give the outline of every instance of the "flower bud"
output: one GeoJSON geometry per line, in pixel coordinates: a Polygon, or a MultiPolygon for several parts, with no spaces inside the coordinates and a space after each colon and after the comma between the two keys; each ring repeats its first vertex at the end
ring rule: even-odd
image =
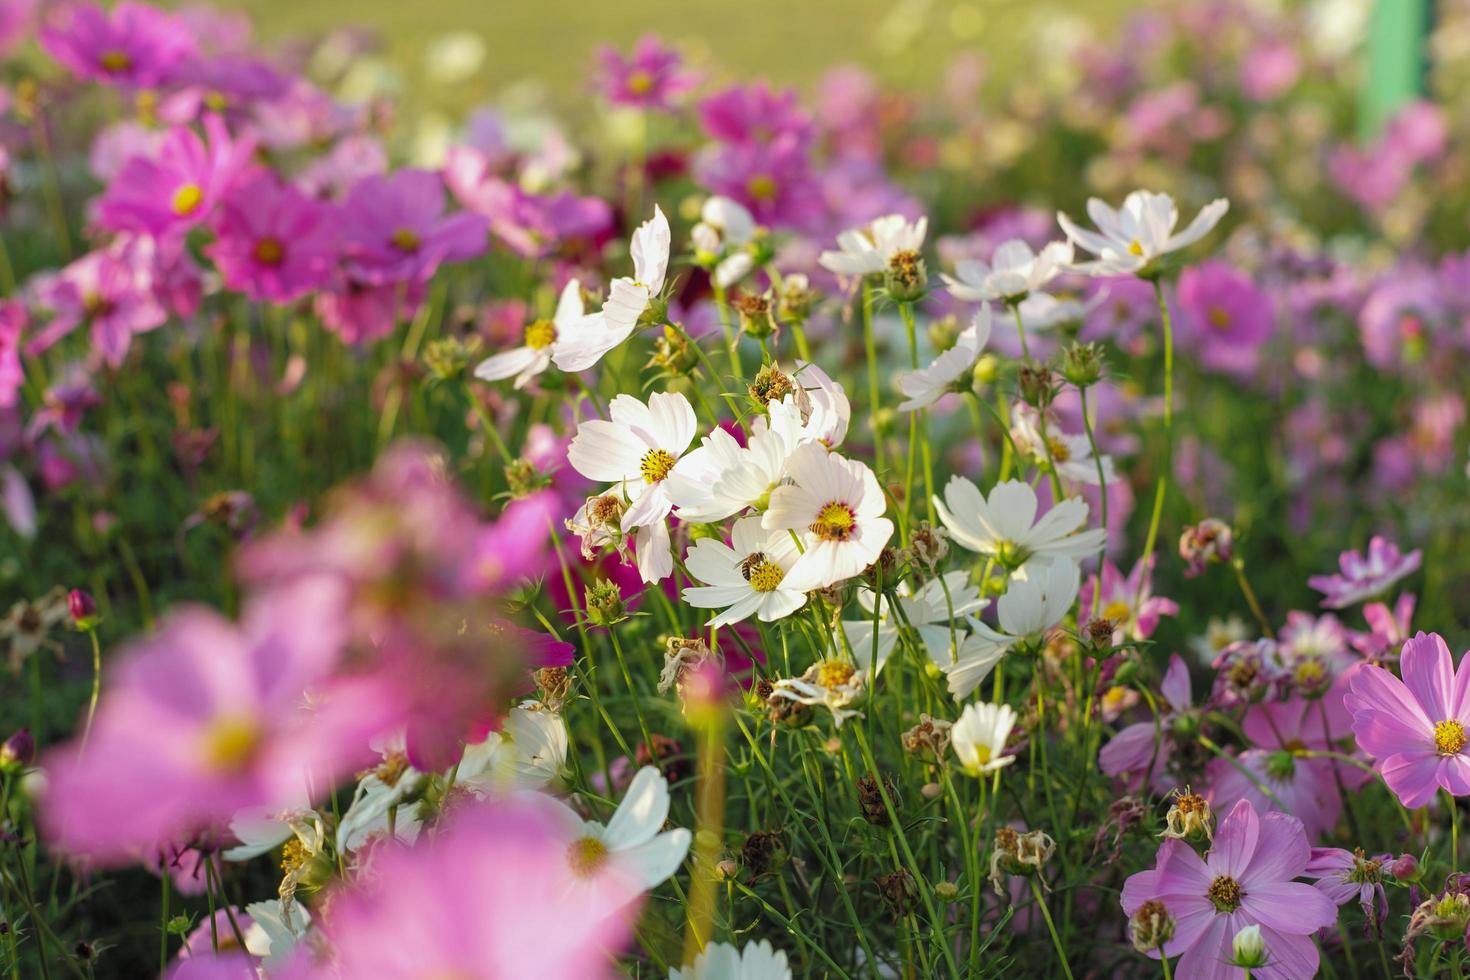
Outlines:
{"type": "Polygon", "coordinates": [[[1389,870],[1393,877],[1401,881],[1415,881],[1420,873],[1420,867],[1417,859],[1413,854],[1404,853],[1394,860],[1390,866],[1389,870]]]}
{"type": "Polygon", "coordinates": [[[584,595],[587,617],[594,625],[608,627],[627,619],[626,607],[620,590],[616,584],[607,579],[600,579],[586,586],[584,595]]]}
{"type": "Polygon", "coordinates": [[[683,331],[670,325],[664,325],[660,336],[655,343],[655,351],[645,366],[660,369],[673,376],[682,376],[690,372],[697,362],[697,357],[688,338],[683,331]]]}
{"type": "Polygon", "coordinates": [[[778,307],[778,315],[784,320],[800,324],[808,318],[815,296],[809,285],[809,279],[803,274],[793,274],[785,277],[781,286],[778,307]]]}
{"type": "Polygon", "coordinates": [[[506,464],[504,471],[508,487],[513,497],[522,498],[550,485],[552,481],[550,475],[542,473],[531,460],[521,457],[506,464]]]}
{"type": "Polygon", "coordinates": [[[90,594],[80,589],[72,589],[67,596],[67,604],[70,615],[76,628],[85,631],[90,631],[96,628],[99,621],[96,602],[90,594]]]}
{"type": "Polygon", "coordinates": [[[927,286],[927,271],[924,259],[918,251],[905,250],[895,253],[892,257],[885,272],[885,286],[891,298],[897,302],[904,303],[915,302],[923,297],[927,286]]]}
{"type": "Polygon", "coordinates": [[[777,324],[773,315],[772,302],[766,295],[744,294],[734,300],[733,304],[739,315],[742,333],[757,339],[771,337],[777,330],[777,324]]]}
{"type": "Polygon", "coordinates": [[[1232,963],[1243,969],[1258,969],[1266,965],[1266,951],[1259,925],[1252,924],[1241,928],[1236,932],[1232,942],[1232,963]]]}
{"type": "Polygon", "coordinates": [[[945,902],[952,902],[959,896],[959,889],[953,882],[947,881],[941,881],[934,886],[934,892],[935,898],[945,902]]]}
{"type": "Polygon", "coordinates": [[[782,835],[779,831],[757,831],[747,837],[740,851],[740,862],[753,879],[779,872],[786,862],[788,855],[782,835]]]}
{"type": "Polygon", "coordinates": [[[1105,361],[1102,349],[1095,343],[1080,344],[1074,342],[1063,351],[1061,372],[1063,377],[1070,383],[1079,388],[1085,388],[1095,384],[1103,378],[1105,361]]]}
{"type": "Polygon", "coordinates": [[[1056,376],[1045,366],[1022,365],[1018,378],[1019,389],[1022,399],[1028,404],[1039,410],[1045,410],[1054,399],[1057,388],[1056,376]]]}
{"type": "Polygon", "coordinates": [[[1162,901],[1151,899],[1140,905],[1131,918],[1129,924],[1130,939],[1136,951],[1146,954],[1152,951],[1159,950],[1173,937],[1176,927],[1176,921],[1162,901]]]}
{"type": "Polygon", "coordinates": [[[0,769],[13,770],[28,766],[35,760],[36,746],[34,738],[28,728],[21,728],[8,737],[0,747],[0,769]]]}
{"type": "Polygon", "coordinates": [[[482,344],[479,336],[471,335],[466,339],[451,337],[437,338],[426,345],[422,359],[429,376],[441,382],[453,381],[461,377],[469,365],[481,352],[482,344]]]}

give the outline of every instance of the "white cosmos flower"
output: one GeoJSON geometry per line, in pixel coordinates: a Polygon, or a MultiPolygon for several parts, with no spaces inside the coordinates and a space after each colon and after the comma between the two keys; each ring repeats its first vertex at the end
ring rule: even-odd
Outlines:
{"type": "Polygon", "coordinates": [[[1017,720],[1017,714],[1009,705],[988,703],[967,705],[950,729],[951,744],[959,761],[967,773],[976,776],[987,774],[1011,764],[1015,756],[1005,754],[1006,742],[1017,720]]]}
{"type": "Polygon", "coordinates": [[[824,250],[819,257],[820,266],[841,276],[860,277],[884,272],[895,255],[904,252],[916,252],[921,249],[927,232],[927,218],[922,217],[910,224],[901,214],[892,214],[874,219],[866,229],[842,231],[837,237],[838,251],[824,250]]]}
{"type": "Polygon", "coordinates": [[[689,574],[706,586],[685,588],[682,593],[684,601],[695,608],[725,610],[707,623],[712,627],[728,625],[745,619],[754,613],[763,623],[778,620],[801,608],[806,600],[806,593],[785,586],[786,574],[799,557],[794,541],[787,531],[770,531],[762,528],[760,516],[749,516],[738,521],[733,525],[731,546],[713,538],[703,538],[695,542],[685,558],[689,574]]]}
{"type": "Polygon", "coordinates": [[[806,428],[809,435],[829,448],[837,448],[845,438],[851,418],[851,407],[842,385],[829,377],[823,369],[812,363],[800,364],[792,377],[801,389],[801,405],[806,428]]]}
{"type": "Polygon", "coordinates": [[[553,355],[553,361],[560,370],[571,372],[586,370],[596,364],[602,356],[626,340],[636,328],[639,320],[664,287],[671,244],[671,230],[664,214],[656,204],[654,217],[641,225],[632,235],[631,254],[634,265],[634,277],[618,277],[610,283],[608,297],[601,311],[581,318],[565,333],[553,355]]]}
{"type": "Polygon", "coordinates": [[[669,980],[791,980],[793,975],[784,951],[775,950],[767,939],[747,943],[742,950],[729,944],[716,942],[706,946],[688,968],[670,968],[669,980]]]}
{"type": "Polygon", "coordinates": [[[322,822],[316,811],[306,807],[290,810],[273,810],[262,807],[249,807],[236,812],[229,822],[230,833],[241,843],[224,851],[222,855],[228,861],[247,861],[264,854],[284,844],[294,836],[313,838],[319,836],[322,822]]]}
{"type": "Polygon", "coordinates": [[[1120,209],[1114,209],[1098,198],[1090,198],[1087,205],[1088,215],[1097,227],[1096,231],[1083,229],[1063,213],[1058,212],[1058,221],[1069,239],[1079,247],[1097,256],[1096,260],[1076,265],[1076,270],[1100,277],[1149,272],[1157,259],[1197,242],[1215,227],[1228,210],[1229,200],[1219,198],[1206,205],[1183,231],[1174,233],[1179,217],[1177,206],[1168,194],[1139,190],[1129,194],[1120,209]]]}
{"type": "Polygon", "coordinates": [[[251,903],[244,907],[252,923],[245,931],[243,937],[246,951],[253,956],[260,958],[268,976],[273,971],[284,967],[298,944],[306,935],[311,925],[311,918],[307,909],[296,901],[285,902],[276,899],[267,901],[251,903]]]}
{"type": "Polygon", "coordinates": [[[561,823],[568,838],[567,859],[574,877],[586,879],[608,873],[625,877],[636,887],[645,891],[655,887],[670,877],[684,860],[691,842],[690,832],[683,828],[661,831],[671,806],[667,780],[655,767],[645,765],[634,777],[622,801],[607,824],[582,819],[563,802],[547,797],[548,809],[561,823]]]}
{"type": "Polygon", "coordinates": [[[354,852],[373,839],[390,837],[412,842],[422,828],[412,808],[400,805],[420,784],[421,773],[404,762],[401,756],[398,764],[384,766],[362,778],[356,789],[351,803],[343,814],[336,833],[336,848],[343,853],[354,852]]]}
{"type": "Polygon", "coordinates": [[[861,712],[848,708],[863,693],[867,676],[848,661],[837,659],[827,659],[811,665],[800,678],[783,678],[775,681],[771,697],[778,697],[804,705],[826,707],[832,714],[838,728],[849,718],[861,716],[861,712]]]}
{"type": "Polygon", "coordinates": [[[907,399],[898,405],[898,411],[912,411],[932,404],[945,394],[954,391],[961,382],[968,384],[968,378],[980,353],[988,342],[993,324],[992,308],[987,304],[975,315],[970,326],[959,334],[953,347],[939,355],[927,367],[899,373],[896,383],[907,399]]]}
{"type": "Polygon", "coordinates": [[[645,584],[659,581],[673,571],[666,518],[672,507],[664,482],[695,435],[696,417],[686,397],[679,393],[653,393],[646,405],[627,393],[616,396],[609,404],[610,420],[591,420],[581,423],[568,449],[568,462],[588,479],[616,484],[632,503],[622,515],[621,528],[626,534],[637,530],[635,544],[640,574],[645,584]]]}
{"type": "MultiPolygon", "coordinates": [[[[1043,414],[1032,406],[1022,403],[1012,408],[1011,435],[1017,451],[1030,456],[1039,465],[1046,464],[1048,450],[1059,475],[1069,480],[1094,485],[1099,485],[1099,466],[1092,454],[1091,446],[1085,434],[1068,434],[1063,431],[1055,414],[1049,410],[1043,414]],[[1045,432],[1043,438],[1042,425],[1045,419],[1045,432]]],[[[1104,455],[1100,457],[1103,481],[1110,484],[1117,480],[1111,456],[1104,455]]]]}
{"type": "Polygon", "coordinates": [[[1017,305],[1026,332],[1043,332],[1064,324],[1080,322],[1107,299],[1107,293],[1104,289],[1085,300],[1055,296],[1045,292],[1033,292],[1017,305]]]}
{"type": "MultiPolygon", "coordinates": [[[[989,605],[989,600],[980,597],[979,588],[969,583],[967,571],[957,570],[928,581],[912,595],[907,582],[901,582],[897,588],[903,619],[914,628],[932,661],[941,666],[952,662],[951,647],[962,645],[967,633],[963,626],[964,618],[977,614],[989,605]],[[952,631],[951,624],[960,621],[952,631]]],[[[873,611],[877,604],[877,673],[881,670],[897,641],[899,625],[893,622],[887,597],[876,597],[872,590],[865,587],[858,590],[859,604],[870,614],[862,620],[843,620],[842,625],[854,659],[862,671],[868,673],[874,652],[873,611]]]]}
{"type": "Polygon", "coordinates": [[[887,506],[876,477],[866,465],[838,456],[815,442],[800,445],[788,458],[786,470],[795,483],[774,489],[762,525],[769,530],[793,530],[802,536],[805,550],[788,572],[784,584],[794,590],[808,591],[825,587],[857,575],[875,561],[894,531],[893,523],[882,516],[887,506]]]}
{"type": "Polygon", "coordinates": [[[1088,503],[1077,497],[1062,500],[1037,520],[1038,501],[1034,490],[1024,482],[1012,480],[996,485],[987,499],[971,481],[955,475],[945,487],[943,499],[934,497],[937,512],[956,543],[985,556],[994,557],[1017,578],[1025,578],[1038,567],[1057,559],[1077,560],[1100,549],[1107,533],[1102,529],[1080,530],[1088,519],[1088,503]]]}
{"type": "Polygon", "coordinates": [[[463,785],[478,796],[522,790],[541,790],[557,778],[566,764],[569,746],[567,728],[561,716],[538,701],[526,700],[509,711],[501,730],[489,733],[482,741],[466,746],[459,764],[454,771],[457,785],[463,785]]]}
{"type": "Polygon", "coordinates": [[[746,247],[756,238],[757,226],[750,212],[734,200],[717,195],[707,198],[701,210],[701,220],[690,232],[697,256],[702,263],[717,262],[712,274],[716,284],[723,288],[729,288],[749,273],[754,266],[754,257],[746,247]]]}
{"type": "Polygon", "coordinates": [[[1067,269],[1073,259],[1074,251],[1071,242],[1052,242],[1043,247],[1039,253],[1034,253],[1028,243],[1018,238],[1003,243],[995,249],[990,263],[978,260],[963,260],[956,263],[954,276],[940,274],[952,296],[963,301],[1016,303],[1031,293],[1042,288],[1067,269]]]}
{"type": "Polygon", "coordinates": [[[787,459],[798,445],[816,438],[807,432],[794,397],[789,395],[779,402],[769,402],[766,414],[754,419],[746,446],[742,447],[728,431],[718,427],[703,438],[701,445],[681,458],[668,477],[667,492],[680,520],[701,523],[714,523],[751,507],[762,505],[772,490],[784,479],[787,459]]]}
{"type": "Polygon", "coordinates": [[[477,366],[474,373],[478,379],[493,381],[515,376],[514,389],[521,389],[537,376],[544,372],[566,343],[566,339],[584,318],[584,312],[580,281],[573,279],[563,288],[552,320],[537,320],[524,327],[524,345],[488,357],[477,366]]]}
{"type": "Polygon", "coordinates": [[[950,693],[958,699],[965,697],[981,683],[1007,651],[1023,640],[1046,632],[1063,620],[1076,597],[1080,582],[1080,569],[1071,560],[1061,559],[1043,568],[1025,580],[1012,579],[1005,594],[997,602],[997,616],[1001,632],[980,621],[973,621],[974,632],[961,647],[957,661],[941,667],[947,677],[950,693]]]}

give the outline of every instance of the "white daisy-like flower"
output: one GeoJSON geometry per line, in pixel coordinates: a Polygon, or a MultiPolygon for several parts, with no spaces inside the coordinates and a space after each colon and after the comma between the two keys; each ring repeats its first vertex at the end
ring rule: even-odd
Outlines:
{"type": "MultiPolygon", "coordinates": [[[[1012,407],[1011,436],[1018,452],[1030,456],[1038,466],[1046,463],[1050,451],[1050,459],[1060,476],[1069,480],[1094,485],[1099,485],[1099,461],[1093,458],[1091,446],[1085,434],[1068,434],[1063,431],[1055,413],[1048,410],[1044,415],[1031,405],[1022,403],[1012,407]],[[1046,422],[1043,436],[1042,419],[1046,422]]],[[[1110,484],[1116,481],[1113,459],[1106,454],[1100,458],[1103,481],[1110,484]]]]}
{"type": "Polygon", "coordinates": [[[557,778],[567,763],[569,744],[567,728],[561,715],[535,700],[527,700],[510,710],[500,731],[490,732],[482,741],[466,746],[459,764],[454,771],[456,785],[462,785],[478,796],[522,790],[541,790],[557,778]]]}
{"type": "Polygon", "coordinates": [[[641,225],[631,237],[631,255],[634,265],[634,277],[618,277],[609,284],[609,295],[600,312],[582,318],[570,327],[561,339],[552,359],[559,369],[570,372],[586,370],[595,365],[603,355],[623,342],[632,334],[645,311],[664,288],[671,245],[671,230],[664,214],[656,204],[654,217],[641,225]]]}
{"type": "Polygon", "coordinates": [[[764,623],[778,620],[801,608],[806,600],[805,592],[789,588],[785,583],[786,574],[800,556],[789,532],[764,530],[759,516],[749,516],[738,521],[733,525],[731,545],[712,538],[703,538],[695,542],[686,556],[686,566],[693,577],[707,585],[683,589],[683,601],[696,608],[725,610],[707,623],[712,627],[734,624],[754,614],[764,623]]]}
{"type": "Polygon", "coordinates": [[[1122,207],[1116,210],[1097,198],[1088,199],[1087,213],[1097,227],[1096,231],[1082,228],[1060,211],[1057,219],[1069,239],[1079,247],[1097,256],[1095,260],[1075,265],[1076,270],[1100,277],[1151,272],[1156,261],[1167,254],[1184,248],[1200,240],[1215,227],[1229,209],[1228,199],[1219,198],[1206,205],[1182,232],[1173,231],[1179,220],[1178,207],[1168,194],[1137,190],[1127,196],[1122,207]]]}
{"type": "Polygon", "coordinates": [[[959,761],[967,773],[976,776],[987,774],[1009,765],[1014,761],[1014,756],[1005,754],[1006,742],[1018,718],[1016,713],[1009,705],[983,704],[968,704],[950,729],[951,744],[959,761]]]}
{"type": "Polygon", "coordinates": [[[1011,239],[996,248],[989,263],[978,260],[963,260],[956,263],[954,276],[940,274],[952,296],[963,301],[1017,303],[1030,294],[1042,288],[1067,269],[1074,255],[1072,242],[1053,242],[1045,245],[1038,254],[1023,240],[1011,239]]]}
{"type": "Polygon", "coordinates": [[[565,338],[576,329],[585,316],[580,282],[573,278],[563,289],[552,319],[538,319],[524,328],[523,345],[488,357],[477,366],[474,373],[477,378],[491,382],[515,376],[514,389],[521,389],[546,370],[566,342],[565,338]]]}
{"type": "Polygon", "coordinates": [[[1099,550],[1107,533],[1102,529],[1081,530],[1087,521],[1089,507],[1081,498],[1073,497],[1059,502],[1037,520],[1038,500],[1034,490],[1024,482],[1012,480],[996,485],[987,499],[971,481],[955,475],[945,487],[943,500],[936,495],[934,501],[939,516],[955,542],[972,551],[994,558],[1017,578],[1025,578],[1038,567],[1058,559],[1078,560],[1099,550]]]}
{"type": "Polygon", "coordinates": [[[837,448],[845,438],[850,424],[851,407],[842,385],[829,377],[823,369],[812,363],[800,364],[792,377],[801,390],[800,405],[808,435],[829,448],[837,448]]]}
{"type": "Polygon", "coordinates": [[[769,507],[763,517],[763,526],[769,530],[795,530],[803,539],[804,551],[787,573],[785,583],[789,589],[807,591],[823,588],[857,575],[876,560],[893,533],[893,523],[882,516],[887,506],[876,477],[866,465],[840,456],[813,442],[800,445],[787,460],[787,473],[795,483],[778,487],[770,495],[769,507]]]}
{"type": "Polygon", "coordinates": [[[394,838],[410,841],[415,840],[420,829],[420,823],[410,808],[400,806],[419,786],[423,774],[408,763],[405,738],[401,732],[386,740],[381,749],[385,761],[360,780],[347,810],[343,813],[336,832],[336,846],[339,851],[350,854],[375,838],[394,838]]]}
{"type": "Polygon", "coordinates": [[[774,682],[771,697],[778,697],[808,706],[825,707],[832,713],[835,723],[839,728],[847,718],[861,717],[861,712],[848,707],[862,695],[867,676],[847,660],[827,659],[812,665],[798,678],[782,678],[774,682]]]}
{"type": "Polygon", "coordinates": [[[742,950],[732,945],[718,942],[707,945],[688,968],[671,968],[668,980],[791,980],[793,975],[784,951],[778,951],[765,939],[746,944],[742,950]]]}
{"type": "Polygon", "coordinates": [[[276,969],[284,968],[297,946],[306,936],[311,926],[311,918],[307,908],[296,901],[272,900],[247,904],[244,910],[252,922],[243,935],[246,952],[261,960],[268,976],[276,969]]]}
{"type": "Polygon", "coordinates": [[[998,631],[982,622],[973,620],[974,631],[962,646],[956,661],[941,668],[947,676],[950,693],[957,699],[964,698],[984,680],[1006,652],[1022,641],[1043,634],[1061,622],[1077,596],[1080,580],[1080,569],[1071,560],[1056,560],[1024,580],[1012,579],[1006,592],[997,602],[997,618],[1002,630],[998,631]]]}
{"type": "Polygon", "coordinates": [[[1042,292],[1033,292],[1017,305],[1026,332],[1044,332],[1065,324],[1080,322],[1107,300],[1107,291],[1100,291],[1085,300],[1057,296],[1042,292]]]}
{"type": "Polygon", "coordinates": [[[685,827],[662,831],[670,806],[670,798],[667,780],[655,767],[645,766],[636,773],[622,801],[607,824],[583,819],[563,802],[546,796],[548,810],[561,824],[568,839],[567,856],[570,869],[576,878],[589,879],[605,874],[616,874],[642,890],[652,889],[673,875],[688,853],[692,836],[685,827]]]}
{"type": "Polygon", "coordinates": [[[756,238],[757,226],[750,212],[734,200],[716,195],[708,198],[701,209],[701,219],[691,231],[691,239],[696,252],[696,259],[702,264],[714,264],[712,278],[719,287],[730,288],[754,268],[754,257],[746,247],[756,238]]]}
{"type": "Polygon", "coordinates": [[[970,326],[959,334],[953,347],[939,355],[927,367],[898,373],[897,385],[907,399],[898,405],[898,411],[912,411],[931,405],[944,395],[968,385],[971,371],[990,337],[993,321],[991,307],[987,304],[975,315],[970,326]]]}
{"type": "Polygon", "coordinates": [[[646,405],[627,393],[616,396],[609,404],[610,420],[584,420],[568,448],[568,461],[576,471],[590,479],[618,485],[631,504],[622,515],[621,528],[624,533],[637,532],[635,543],[640,574],[645,583],[657,582],[671,573],[673,564],[666,519],[672,507],[664,483],[696,432],[696,416],[686,397],[679,393],[653,393],[646,405]]]}
{"type": "Polygon", "coordinates": [[[701,523],[715,523],[751,507],[763,506],[772,490],[784,479],[787,459],[797,446],[814,438],[807,431],[794,397],[789,395],[781,401],[768,403],[766,414],[753,419],[747,445],[742,447],[728,431],[718,427],[703,438],[701,446],[684,455],[668,476],[667,492],[680,520],[701,523]]]}
{"type": "Polygon", "coordinates": [[[927,218],[922,217],[911,224],[900,214],[891,214],[873,220],[867,228],[846,230],[837,235],[838,250],[823,251],[818,258],[822,267],[841,276],[860,278],[867,275],[883,273],[894,256],[904,252],[916,252],[921,249],[927,232],[927,218]]]}
{"type": "MultiPolygon", "coordinates": [[[[963,625],[965,618],[979,613],[989,605],[989,599],[981,598],[979,587],[969,583],[967,571],[957,570],[928,581],[912,595],[907,582],[901,582],[897,588],[903,619],[914,628],[932,661],[941,666],[952,663],[967,635],[963,625]],[[957,619],[960,623],[951,629],[957,619]]],[[[873,610],[877,606],[877,667],[874,673],[879,672],[896,644],[899,625],[893,622],[888,600],[865,587],[858,590],[859,603],[870,615],[863,619],[842,620],[842,625],[854,659],[863,672],[868,672],[875,652],[873,610]]]]}
{"type": "Polygon", "coordinates": [[[324,837],[321,818],[313,809],[303,806],[295,809],[273,810],[261,807],[250,807],[236,812],[229,822],[230,833],[241,843],[222,852],[222,856],[228,861],[247,861],[264,854],[284,844],[294,836],[308,841],[324,837]]]}

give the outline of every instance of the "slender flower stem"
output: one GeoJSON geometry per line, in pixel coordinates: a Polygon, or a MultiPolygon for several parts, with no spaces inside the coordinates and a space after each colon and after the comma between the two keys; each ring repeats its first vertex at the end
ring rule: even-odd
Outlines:
{"type": "Polygon", "coordinates": [[[1166,956],[1161,947],[1160,952],[1160,959],[1164,980],[1172,980],[1171,970],[1168,956],[1166,956]]]}
{"type": "Polygon", "coordinates": [[[744,377],[738,344],[740,339],[732,327],[728,302],[724,287],[715,282],[713,290],[719,321],[723,335],[732,374],[738,380],[744,377]]]}
{"type": "Polygon", "coordinates": [[[1445,795],[1451,818],[1451,860],[1452,872],[1458,872],[1458,846],[1459,828],[1458,813],[1453,794],[1446,790],[1445,795]]]}
{"type": "Polygon", "coordinates": [[[1235,557],[1230,563],[1242,592],[1253,615],[1265,636],[1270,639],[1274,639],[1275,635],[1269,621],[1265,615],[1254,591],[1246,575],[1243,560],[1235,557]]]}
{"type": "Polygon", "coordinates": [[[1065,951],[1057,932],[1050,912],[1042,894],[1037,877],[1031,876],[1030,881],[1031,889],[1045,921],[1064,974],[1068,980],[1072,980],[1072,973],[1066,957],[1065,951]]]}
{"type": "MultiPolygon", "coordinates": [[[[1097,615],[1100,598],[1101,568],[1106,555],[1108,543],[1107,539],[1109,507],[1107,482],[1089,411],[1086,386],[1078,386],[1080,408],[1085,432],[1095,464],[1099,481],[1100,503],[1100,525],[1104,532],[1104,539],[1099,549],[1098,560],[1099,573],[1094,578],[1092,605],[1093,615],[1097,615]]],[[[1146,552],[1140,557],[1146,562],[1151,555],[1146,552]]]]}
{"type": "Polygon", "coordinates": [[[875,446],[875,467],[880,473],[884,466],[884,424],[880,421],[881,411],[881,389],[879,379],[876,343],[873,324],[873,301],[871,284],[865,279],[862,285],[861,307],[870,401],[870,414],[875,446]]]}
{"type": "Polygon", "coordinates": [[[1021,347],[1023,358],[1028,365],[1032,362],[1025,331],[1024,322],[1019,309],[1019,303],[1006,301],[1012,311],[1021,347]]]}
{"type": "MultiPolygon", "coordinates": [[[[1172,323],[1163,292],[1160,280],[1155,277],[1152,282],[1161,319],[1164,349],[1164,417],[1165,451],[1162,465],[1158,476],[1153,507],[1143,555],[1150,555],[1154,552],[1167,491],[1167,485],[1173,470],[1173,348],[1172,323]]],[[[1143,579],[1141,575],[1135,604],[1141,595],[1143,579]]]]}
{"type": "Polygon", "coordinates": [[[702,707],[699,712],[709,715],[703,721],[698,760],[698,801],[696,819],[694,874],[690,890],[683,961],[689,962],[703,950],[713,937],[716,890],[715,867],[719,860],[724,824],[725,784],[724,751],[724,719],[718,708],[702,707]]]}
{"type": "MultiPolygon", "coordinates": [[[[935,487],[932,456],[926,410],[919,410],[910,415],[910,462],[913,457],[913,445],[917,442],[921,453],[924,477],[926,517],[932,524],[936,519],[933,499],[935,487]]],[[[901,315],[905,325],[910,352],[911,368],[915,370],[919,367],[915,317],[912,303],[899,303],[901,315]]],[[[910,464],[905,490],[905,514],[907,518],[911,502],[913,468],[910,464]]]]}

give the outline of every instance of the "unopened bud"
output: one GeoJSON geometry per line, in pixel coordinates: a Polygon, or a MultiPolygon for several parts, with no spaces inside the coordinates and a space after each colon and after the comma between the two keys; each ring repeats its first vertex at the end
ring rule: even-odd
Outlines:
{"type": "Polygon", "coordinates": [[[941,881],[934,886],[934,896],[941,901],[948,902],[954,901],[959,896],[959,889],[953,882],[947,881],[941,881]]]}
{"type": "Polygon", "coordinates": [[[1063,351],[1061,371],[1063,377],[1070,383],[1079,388],[1085,388],[1095,384],[1103,377],[1105,361],[1102,349],[1095,343],[1080,344],[1074,343],[1063,351]]]}
{"type": "Polygon", "coordinates": [[[584,597],[588,620],[598,626],[609,627],[623,621],[627,618],[626,608],[621,591],[617,585],[609,580],[600,579],[586,586],[584,597]]]}
{"type": "Polygon", "coordinates": [[[776,332],[777,328],[771,301],[766,295],[744,294],[734,300],[733,304],[740,317],[741,332],[749,336],[759,339],[769,337],[776,332]]]}
{"type": "Polygon", "coordinates": [[[0,768],[10,770],[28,766],[35,760],[36,746],[34,737],[28,728],[21,728],[8,737],[0,747],[0,768]]]}
{"type": "Polygon", "coordinates": [[[924,259],[918,251],[905,250],[893,254],[885,271],[885,286],[891,298],[899,303],[911,303],[923,298],[927,285],[927,271],[924,259]]]}
{"type": "Polygon", "coordinates": [[[1266,965],[1266,949],[1259,925],[1252,924],[1243,927],[1235,933],[1232,942],[1232,964],[1243,969],[1258,969],[1266,965]]]}
{"type": "Polygon", "coordinates": [[[80,589],[71,589],[67,596],[68,610],[76,628],[85,631],[89,631],[95,628],[99,621],[97,604],[90,594],[80,589]]]}

